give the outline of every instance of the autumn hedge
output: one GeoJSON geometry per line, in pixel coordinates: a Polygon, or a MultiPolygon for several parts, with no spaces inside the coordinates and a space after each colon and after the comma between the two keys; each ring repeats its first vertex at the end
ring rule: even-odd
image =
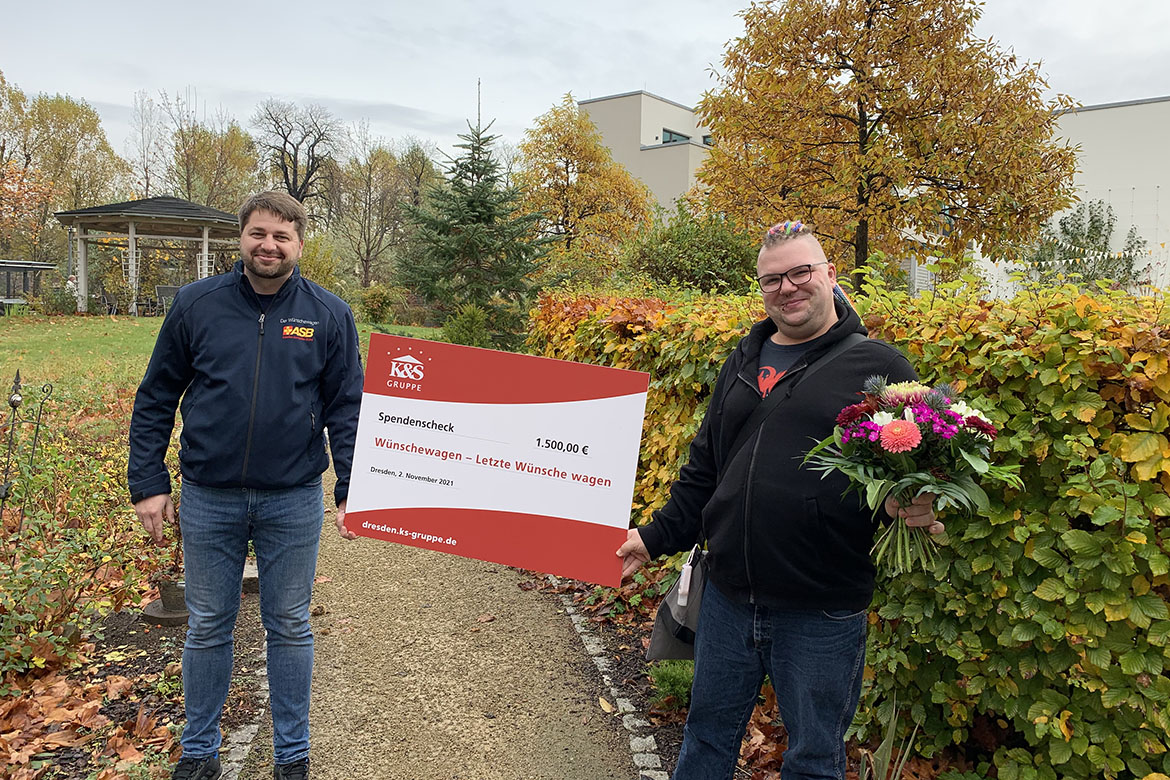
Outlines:
{"type": "MultiPolygon", "coordinates": [[[[950,541],[935,572],[881,581],[872,608],[864,700],[855,725],[862,740],[876,734],[895,694],[906,719],[922,725],[915,751],[966,760],[980,776],[993,768],[1000,778],[1144,777],[1155,772],[1170,773],[1170,680],[1164,674],[1170,641],[1170,527],[1170,441],[1170,340],[1164,301],[1101,289],[1087,295],[1070,286],[1026,289],[1010,301],[982,301],[975,286],[958,281],[938,294],[911,299],[876,282],[857,295],[856,304],[872,334],[900,346],[926,382],[951,381],[1002,428],[994,448],[1004,463],[1020,463],[1025,489],[994,492],[987,516],[949,522],[950,541]]],[[[720,297],[673,304],[657,299],[550,295],[534,309],[530,348],[549,356],[648,371],[652,378],[632,514],[640,524],[661,504],[699,421],[720,363],[761,310],[755,297],[720,297]]]]}

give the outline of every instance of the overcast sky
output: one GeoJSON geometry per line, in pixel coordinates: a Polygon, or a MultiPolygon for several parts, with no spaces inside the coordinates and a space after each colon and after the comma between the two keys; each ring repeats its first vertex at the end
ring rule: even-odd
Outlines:
{"type": "MultiPolygon", "coordinates": [[[[727,42],[743,32],[738,12],[748,0],[672,0],[561,2],[555,0],[384,2],[287,0],[283,3],[211,0],[180,4],[138,0],[100,3],[59,0],[51,5],[5,2],[0,17],[6,30],[0,54],[0,72],[29,95],[60,92],[88,102],[99,111],[114,149],[126,153],[130,108],[135,91],[183,93],[192,87],[208,115],[222,108],[246,125],[259,102],[270,97],[325,105],[346,122],[368,119],[375,134],[395,141],[411,135],[447,150],[476,114],[476,79],[482,79],[482,118],[497,120],[493,130],[516,143],[529,125],[571,91],[578,100],[642,89],[691,106],[716,83],[710,71],[718,67],[727,42]]],[[[1153,0],[989,0],[976,32],[1029,61],[1040,61],[1051,88],[1088,105],[1170,95],[1170,1],[1153,0]]]]}

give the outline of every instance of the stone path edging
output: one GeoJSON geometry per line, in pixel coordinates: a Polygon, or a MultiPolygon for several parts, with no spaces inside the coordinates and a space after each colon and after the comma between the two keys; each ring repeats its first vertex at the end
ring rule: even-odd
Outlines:
{"type": "Polygon", "coordinates": [[[256,656],[258,667],[255,673],[257,684],[256,696],[260,705],[257,709],[257,718],[251,723],[234,729],[221,746],[220,753],[222,774],[220,780],[237,780],[251,751],[268,707],[269,693],[266,666],[266,640],[261,644],[256,656]]]}
{"type": "MultiPolygon", "coordinates": [[[[560,594],[561,601],[583,643],[584,649],[596,666],[606,687],[615,700],[617,711],[622,716],[622,723],[629,734],[629,742],[633,763],[640,773],[639,780],[669,780],[669,775],[661,769],[662,763],[657,751],[657,744],[654,735],[644,733],[650,726],[649,722],[639,717],[632,702],[622,694],[609,674],[611,664],[602,639],[575,607],[567,594],[560,594]]],[[[548,581],[556,586],[560,581],[552,575],[548,575],[548,581]]]]}
{"type": "MultiPolygon", "coordinates": [[[[251,723],[236,728],[228,736],[221,747],[220,753],[222,774],[220,780],[237,780],[252,749],[266,712],[269,699],[269,694],[266,667],[266,638],[260,645],[255,655],[257,688],[256,694],[259,704],[255,720],[251,723]]],[[[245,566],[242,582],[242,592],[254,594],[259,594],[258,572],[254,561],[248,561],[245,566]]]]}

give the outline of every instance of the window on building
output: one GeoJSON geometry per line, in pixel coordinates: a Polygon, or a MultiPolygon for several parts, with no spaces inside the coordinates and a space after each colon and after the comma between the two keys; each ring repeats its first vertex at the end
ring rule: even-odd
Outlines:
{"type": "Polygon", "coordinates": [[[663,128],[662,135],[662,143],[682,142],[689,141],[691,137],[665,128],[663,128]]]}
{"type": "Polygon", "coordinates": [[[704,145],[711,146],[713,145],[713,135],[709,134],[702,135],[702,142],[704,145]]]}

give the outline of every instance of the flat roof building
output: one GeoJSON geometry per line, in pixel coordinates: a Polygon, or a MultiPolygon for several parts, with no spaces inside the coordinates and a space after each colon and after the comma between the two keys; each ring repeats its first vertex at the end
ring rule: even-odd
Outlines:
{"type": "MultiPolygon", "coordinates": [[[[1081,203],[1099,199],[1112,206],[1117,222],[1113,236],[1114,251],[1119,251],[1131,226],[1148,242],[1143,256],[1135,261],[1135,269],[1154,286],[1170,287],[1170,144],[1165,143],[1166,128],[1170,126],[1170,95],[1145,99],[1087,106],[1064,113],[1059,120],[1058,137],[1080,147],[1074,185],[1081,203]]],[[[710,130],[700,125],[694,109],[643,90],[579,101],[600,132],[615,161],[648,186],[662,206],[670,209],[676,200],[691,189],[712,142],[710,130]]],[[[1000,264],[998,274],[989,268],[993,288],[1007,285],[1008,265],[1000,264]]]]}
{"type": "Polygon", "coordinates": [[[692,108],[644,91],[637,91],[578,101],[580,106],[598,129],[614,160],[649,187],[660,205],[670,209],[679,197],[689,191],[695,182],[695,174],[705,158],[711,141],[709,131],[697,124],[696,114],[692,108]]]}
{"type": "Polygon", "coordinates": [[[1073,144],[1079,144],[1078,169],[1074,182],[1081,202],[1101,200],[1112,206],[1117,222],[1113,236],[1114,250],[1119,250],[1131,225],[1147,241],[1146,257],[1135,260],[1135,269],[1148,269],[1150,281],[1157,286],[1170,286],[1170,169],[1170,147],[1167,143],[1167,130],[1170,126],[1170,95],[1139,100],[1093,105],[1067,112],[1059,120],[1060,134],[1073,144]]]}
{"type": "MultiPolygon", "coordinates": [[[[1170,287],[1170,150],[1165,141],[1166,127],[1170,127],[1170,96],[1093,105],[1067,111],[1059,117],[1057,138],[1079,147],[1074,185],[1079,204],[1100,200],[1111,206],[1116,219],[1111,248],[1115,253],[1121,250],[1131,227],[1147,242],[1144,250],[1134,260],[1133,266],[1140,282],[1161,288],[1170,287]]],[[[1010,295],[1016,288],[1009,275],[1020,266],[1009,263],[994,265],[983,263],[982,268],[991,292],[996,295],[1010,295]]],[[[1056,214],[1051,221],[1055,225],[1068,211],[1056,214]]]]}

